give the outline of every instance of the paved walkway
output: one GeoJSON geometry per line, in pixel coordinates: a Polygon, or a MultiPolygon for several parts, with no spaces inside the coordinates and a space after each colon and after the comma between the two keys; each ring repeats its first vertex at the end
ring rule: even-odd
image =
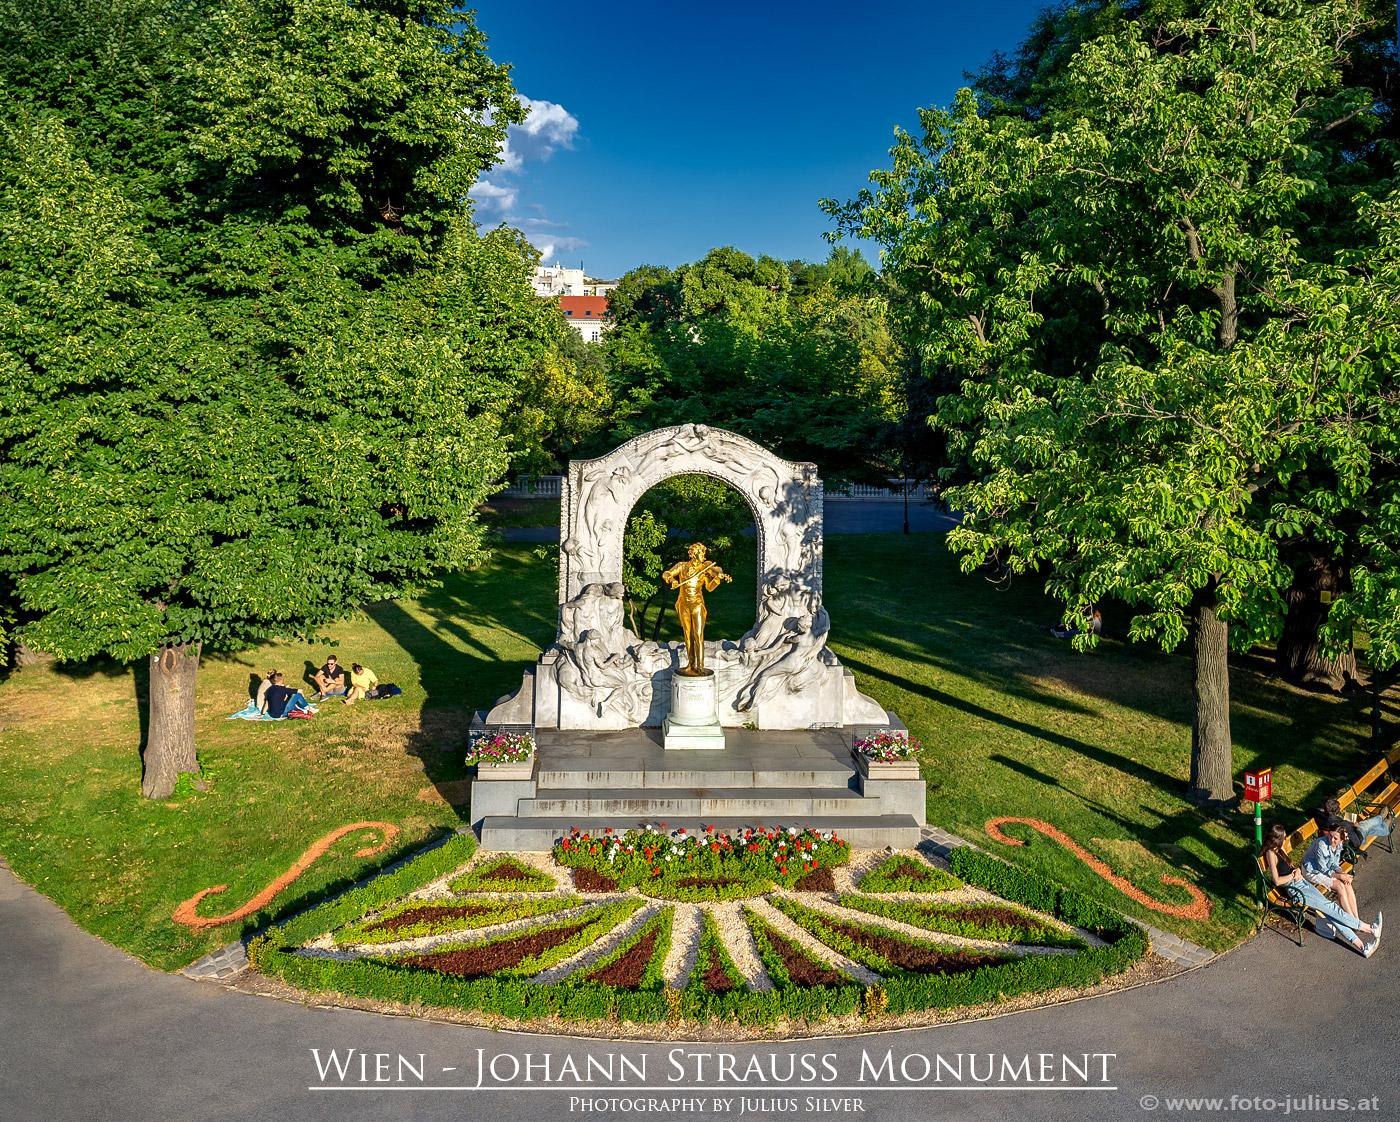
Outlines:
{"type": "MultiPolygon", "coordinates": [[[[904,509],[903,503],[881,502],[828,502],[824,506],[824,533],[828,535],[876,533],[899,533],[903,531],[904,509]]],[[[945,511],[918,502],[908,506],[910,532],[945,532],[957,523],[957,519],[945,511]]],[[[546,542],[558,540],[558,526],[506,528],[500,531],[503,540],[509,542],[546,542]]]]}
{"type": "MultiPolygon", "coordinates": [[[[473,1029],[271,1000],[152,970],[77,929],[54,905],[0,868],[0,1118],[17,1122],[141,1122],[451,1120],[494,1122],[637,1119],[643,1116],[605,1107],[585,1109],[571,1099],[623,1096],[627,1084],[557,1090],[539,1082],[505,1091],[431,1090],[308,1090],[319,1082],[311,1049],[353,1049],[426,1065],[430,1086],[474,1085],[478,1054],[551,1055],[557,1070],[567,1052],[581,1070],[589,1057],[620,1053],[646,1064],[653,1097],[702,1097],[707,1103],[646,1115],[669,1122],[713,1122],[735,1118],[824,1119],[856,1112],[807,1106],[807,1097],[861,1099],[865,1117],[890,1122],[927,1122],[928,1118],[1050,1120],[1229,1117],[1229,1097],[1378,1099],[1370,1118],[1400,1118],[1400,1075],[1394,1015],[1400,951],[1392,935],[1370,961],[1309,934],[1302,949],[1270,931],[1234,952],[1159,985],[984,1021],[843,1039],[755,1045],[684,1044],[685,1054],[703,1053],[734,1052],[739,1074],[751,1059],[829,1052],[841,1078],[828,1086],[792,1088],[730,1083],[719,1092],[734,1102],[722,1109],[690,1079],[670,1082],[672,1045],[549,1038],[473,1029]],[[917,1076],[922,1055],[1031,1057],[1108,1053],[1109,1091],[1061,1091],[909,1088],[877,1090],[859,1079],[863,1052],[879,1063],[889,1050],[917,1076]],[[1225,1110],[1205,1113],[1169,1109],[1168,1096],[1221,1097],[1225,1110]],[[770,1099],[770,1106],[739,1110],[744,1097],[770,1099]],[[771,1108],[774,1097],[796,1100],[792,1111],[771,1108]]],[[[1400,858],[1379,853],[1363,866],[1359,880],[1363,907],[1384,905],[1400,918],[1400,858]]],[[[1330,1113],[1294,1109],[1290,1118],[1332,1118],[1330,1113]]]]}

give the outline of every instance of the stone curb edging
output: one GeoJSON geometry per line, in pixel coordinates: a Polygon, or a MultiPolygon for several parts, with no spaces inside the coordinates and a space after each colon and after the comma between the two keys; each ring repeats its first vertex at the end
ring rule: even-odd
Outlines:
{"type": "MultiPolygon", "coordinates": [[[[1189,968],[1199,966],[1216,957],[1215,952],[1130,916],[1125,916],[1148,932],[1153,953],[1176,964],[1189,968]]],[[[921,829],[922,840],[919,847],[921,851],[947,861],[952,849],[963,846],[980,849],[968,842],[937,827],[926,826],[921,829]]]]}

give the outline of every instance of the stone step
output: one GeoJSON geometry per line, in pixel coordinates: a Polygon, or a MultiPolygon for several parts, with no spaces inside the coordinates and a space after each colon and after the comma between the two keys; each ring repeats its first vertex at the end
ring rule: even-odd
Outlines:
{"type": "MultiPolygon", "coordinates": [[[[775,761],[770,765],[755,766],[729,765],[718,761],[647,767],[628,762],[604,763],[595,760],[561,761],[541,759],[536,781],[540,790],[593,790],[675,789],[716,788],[787,789],[802,788],[843,789],[848,788],[856,767],[843,761],[794,759],[790,762],[775,761]]],[[[697,756],[703,753],[677,753],[697,756]]]]}
{"type": "MultiPolygon", "coordinates": [[[[747,827],[810,827],[821,830],[833,830],[855,848],[913,848],[920,841],[920,827],[912,815],[895,814],[842,817],[828,815],[805,817],[726,817],[703,820],[697,817],[665,818],[667,829],[671,831],[682,828],[693,834],[701,833],[710,825],[718,832],[733,834],[747,827]]],[[[620,831],[637,828],[647,822],[625,816],[610,817],[562,817],[554,818],[486,817],[481,822],[481,843],[484,850],[495,851],[542,852],[552,850],[554,843],[575,829],[599,835],[608,827],[620,831]]]]}
{"type": "Polygon", "coordinates": [[[539,791],[537,797],[520,799],[518,813],[522,817],[552,817],[575,816],[655,820],[658,816],[743,817],[753,813],[767,817],[859,814],[870,805],[854,788],[816,787],[782,788],[765,785],[761,787],[668,789],[659,788],[587,789],[551,789],[539,791]]]}

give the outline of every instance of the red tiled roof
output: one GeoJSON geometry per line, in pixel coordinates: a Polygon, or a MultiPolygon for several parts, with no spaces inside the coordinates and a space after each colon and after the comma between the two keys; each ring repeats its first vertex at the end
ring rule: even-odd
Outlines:
{"type": "Polygon", "coordinates": [[[566,318],[605,318],[609,316],[606,297],[592,296],[566,296],[558,297],[562,309],[566,318]]]}

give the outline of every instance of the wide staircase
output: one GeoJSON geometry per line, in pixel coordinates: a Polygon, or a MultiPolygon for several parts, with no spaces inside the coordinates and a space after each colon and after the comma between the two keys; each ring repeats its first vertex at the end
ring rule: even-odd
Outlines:
{"type": "Polygon", "coordinates": [[[729,834],[747,827],[807,827],[833,831],[857,848],[909,848],[919,843],[925,787],[921,780],[863,784],[849,750],[856,730],[835,728],[779,732],[727,729],[724,751],[667,751],[661,747],[659,730],[636,729],[613,733],[538,729],[536,766],[530,779],[506,784],[478,780],[473,789],[473,814],[484,849],[546,851],[575,828],[594,834],[653,826],[697,832],[710,827],[729,834]]]}

